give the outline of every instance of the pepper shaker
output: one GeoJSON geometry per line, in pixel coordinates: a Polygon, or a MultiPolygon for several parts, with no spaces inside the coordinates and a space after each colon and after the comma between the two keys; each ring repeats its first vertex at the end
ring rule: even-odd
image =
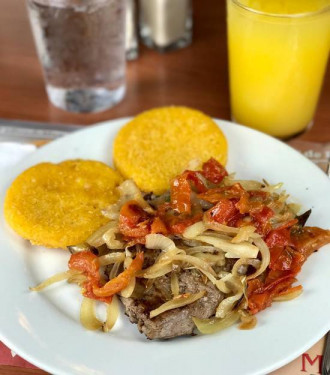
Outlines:
{"type": "Polygon", "coordinates": [[[192,40],[192,4],[191,0],[140,0],[139,19],[139,31],[143,44],[160,52],[164,52],[188,46],[192,40]]]}

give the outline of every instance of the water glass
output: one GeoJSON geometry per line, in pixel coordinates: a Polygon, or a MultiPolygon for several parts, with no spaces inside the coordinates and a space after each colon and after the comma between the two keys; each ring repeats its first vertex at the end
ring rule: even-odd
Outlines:
{"type": "Polygon", "coordinates": [[[28,11],[37,50],[43,69],[47,93],[52,104],[67,111],[78,112],[95,112],[104,110],[113,106],[122,100],[125,94],[125,12],[126,2],[122,0],[27,0],[28,11]]]}

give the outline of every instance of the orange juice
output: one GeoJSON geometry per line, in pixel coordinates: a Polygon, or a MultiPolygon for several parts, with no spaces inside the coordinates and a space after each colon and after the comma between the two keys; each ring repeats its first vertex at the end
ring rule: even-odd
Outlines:
{"type": "Polygon", "coordinates": [[[227,0],[229,61],[231,104],[232,115],[235,121],[255,128],[281,138],[287,138],[304,130],[312,121],[317,103],[328,59],[330,39],[330,0],[227,0]]]}

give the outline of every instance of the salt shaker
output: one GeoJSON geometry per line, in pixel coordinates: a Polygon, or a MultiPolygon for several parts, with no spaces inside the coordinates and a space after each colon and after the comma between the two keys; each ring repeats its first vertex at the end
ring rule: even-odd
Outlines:
{"type": "Polygon", "coordinates": [[[160,52],[164,52],[188,46],[192,40],[192,4],[191,0],[140,0],[139,19],[139,32],[143,43],[149,47],[155,49],[160,52]]]}
{"type": "Polygon", "coordinates": [[[125,40],[126,60],[135,60],[138,56],[138,36],[137,17],[137,13],[136,0],[126,0],[126,29],[125,40]]]}

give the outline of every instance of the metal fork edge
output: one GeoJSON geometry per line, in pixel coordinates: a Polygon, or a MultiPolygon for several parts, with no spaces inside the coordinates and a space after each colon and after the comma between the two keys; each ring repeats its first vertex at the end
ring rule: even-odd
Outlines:
{"type": "Polygon", "coordinates": [[[323,357],[321,374],[324,375],[330,375],[330,332],[328,332],[326,339],[325,349],[324,350],[323,357]]]}

